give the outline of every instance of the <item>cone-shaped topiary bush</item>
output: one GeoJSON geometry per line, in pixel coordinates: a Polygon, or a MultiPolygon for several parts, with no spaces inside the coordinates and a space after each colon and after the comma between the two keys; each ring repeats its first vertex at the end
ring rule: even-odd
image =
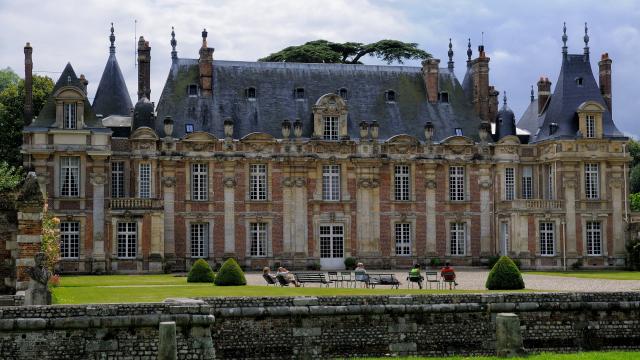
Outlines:
{"type": "Polygon", "coordinates": [[[501,256],[500,258],[493,267],[489,274],[485,285],[488,290],[505,290],[524,289],[525,285],[521,274],[518,268],[510,258],[506,256],[501,256]]]}
{"type": "Polygon", "coordinates": [[[220,286],[233,286],[246,285],[246,280],[244,274],[242,270],[238,264],[233,258],[228,258],[223,264],[215,277],[214,284],[220,286]]]}
{"type": "Polygon", "coordinates": [[[214,281],[214,274],[209,264],[203,259],[198,259],[192,266],[187,276],[187,282],[206,282],[210,283],[214,281]]]}

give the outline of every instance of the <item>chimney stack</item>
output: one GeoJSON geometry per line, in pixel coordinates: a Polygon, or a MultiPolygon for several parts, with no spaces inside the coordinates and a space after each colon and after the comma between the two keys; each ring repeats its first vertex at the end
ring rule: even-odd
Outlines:
{"type": "Polygon", "coordinates": [[[471,74],[473,81],[474,87],[472,103],[473,103],[476,114],[480,117],[481,120],[489,122],[494,120],[490,118],[490,103],[489,70],[489,64],[490,58],[485,56],[484,46],[480,45],[478,48],[479,53],[478,58],[471,61],[471,74]]]}
{"type": "Polygon", "coordinates": [[[496,90],[494,86],[489,86],[489,103],[488,114],[489,122],[494,122],[497,117],[498,111],[499,100],[498,99],[500,92],[496,90]]]}
{"type": "Polygon", "coordinates": [[[29,126],[33,118],[33,102],[32,89],[33,85],[32,74],[33,67],[32,54],[32,47],[28,41],[24,47],[25,61],[24,59],[25,69],[25,80],[24,84],[25,90],[25,95],[23,113],[23,117],[24,127],[29,126]]]}
{"type": "Polygon", "coordinates": [[[551,94],[551,83],[547,77],[541,77],[537,83],[538,89],[538,115],[541,115],[548,100],[551,94]]]}
{"type": "Polygon", "coordinates": [[[207,33],[206,29],[203,29],[202,34],[202,44],[201,48],[199,52],[199,70],[200,80],[201,96],[208,96],[208,97],[212,96],[212,87],[213,55],[214,49],[207,46],[207,33]]]}
{"type": "Polygon", "coordinates": [[[600,91],[608,108],[611,113],[612,111],[612,99],[611,76],[611,68],[612,60],[609,58],[608,53],[603,53],[599,62],[599,83],[600,91]]]}
{"type": "Polygon", "coordinates": [[[150,51],[151,49],[148,41],[145,41],[143,36],[140,36],[138,43],[138,101],[144,97],[150,100],[150,51]]]}
{"type": "Polygon", "coordinates": [[[422,62],[422,70],[423,80],[425,84],[425,88],[427,93],[427,100],[432,103],[436,103],[438,100],[438,87],[439,67],[440,59],[428,59],[422,62]]]}
{"type": "Polygon", "coordinates": [[[80,83],[85,94],[86,96],[87,94],[88,79],[87,81],[84,74],[81,74],[79,80],[80,83]]]}

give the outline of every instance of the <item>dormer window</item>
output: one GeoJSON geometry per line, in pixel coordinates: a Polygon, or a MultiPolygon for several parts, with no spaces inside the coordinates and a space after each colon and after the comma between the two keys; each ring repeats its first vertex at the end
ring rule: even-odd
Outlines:
{"type": "Polygon", "coordinates": [[[448,92],[441,92],[437,95],[439,96],[439,101],[442,103],[449,103],[449,99],[448,92]]]}
{"type": "Polygon", "coordinates": [[[64,103],[63,106],[64,111],[63,126],[66,129],[76,129],[77,127],[76,107],[76,103],[64,103]]]}
{"type": "Polygon", "coordinates": [[[595,116],[593,115],[587,115],[586,118],[585,123],[586,127],[585,125],[586,130],[585,135],[586,138],[594,138],[596,137],[595,132],[595,116]]]}
{"type": "Polygon", "coordinates": [[[294,92],[294,96],[296,100],[304,100],[305,96],[305,92],[304,88],[296,88],[294,92]]]}
{"type": "Polygon", "coordinates": [[[387,90],[385,93],[385,100],[388,102],[395,102],[396,100],[396,92],[393,90],[387,90]]]}
{"type": "Polygon", "coordinates": [[[581,77],[577,77],[575,80],[577,86],[582,86],[583,84],[583,78],[581,77]]]}
{"type": "Polygon", "coordinates": [[[245,90],[245,95],[247,99],[251,100],[255,100],[256,98],[256,90],[254,87],[250,87],[245,90]]]}
{"type": "Polygon", "coordinates": [[[339,139],[338,124],[338,117],[330,116],[324,118],[324,123],[323,140],[336,141],[339,139]]]}
{"type": "Polygon", "coordinates": [[[188,133],[193,133],[194,129],[194,128],[193,124],[185,124],[185,133],[190,134],[188,133]]]}
{"type": "Polygon", "coordinates": [[[192,84],[188,86],[188,96],[193,97],[199,96],[198,95],[198,85],[194,84],[192,84]]]}
{"type": "Polygon", "coordinates": [[[458,136],[463,136],[463,132],[461,128],[455,128],[455,135],[458,136]]]}
{"type": "Polygon", "coordinates": [[[348,96],[348,90],[345,88],[341,88],[338,90],[338,94],[342,99],[347,100],[348,96]]]}
{"type": "Polygon", "coordinates": [[[606,109],[602,104],[594,101],[587,101],[578,106],[577,110],[579,130],[578,131],[578,137],[582,137],[588,139],[603,138],[603,114],[606,109]]]}

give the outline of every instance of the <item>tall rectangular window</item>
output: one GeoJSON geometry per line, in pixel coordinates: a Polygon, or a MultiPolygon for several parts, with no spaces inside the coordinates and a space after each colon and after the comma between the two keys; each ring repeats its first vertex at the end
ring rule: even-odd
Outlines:
{"type": "Polygon", "coordinates": [[[191,258],[208,258],[209,238],[209,223],[191,223],[190,228],[191,254],[191,258]]]}
{"type": "Polygon", "coordinates": [[[338,117],[324,117],[323,138],[325,140],[333,140],[331,141],[339,140],[339,130],[338,117]]]}
{"type": "Polygon", "coordinates": [[[602,255],[602,246],[601,223],[598,221],[587,221],[586,226],[586,237],[587,255],[602,255]]]}
{"type": "Polygon", "coordinates": [[[139,166],[139,183],[138,181],[139,197],[142,198],[151,198],[151,163],[140,163],[139,166]]]}
{"type": "Polygon", "coordinates": [[[555,195],[554,194],[555,174],[554,169],[552,164],[548,164],[544,167],[546,167],[547,181],[546,180],[547,186],[547,199],[549,200],[553,200],[555,195]]]}
{"type": "Polygon", "coordinates": [[[587,115],[586,118],[586,132],[585,137],[588,138],[595,138],[595,116],[593,115],[587,115]]]}
{"type": "Polygon", "coordinates": [[[555,255],[555,239],[554,222],[540,222],[539,226],[540,248],[540,255],[550,256],[555,255]]]}
{"type": "Polygon", "coordinates": [[[466,223],[460,222],[451,222],[450,225],[450,247],[451,255],[465,255],[466,243],[466,223]]]}
{"type": "Polygon", "coordinates": [[[118,161],[120,162],[111,162],[111,194],[113,198],[120,198],[124,197],[124,162],[118,161]]]}
{"type": "Polygon", "coordinates": [[[599,165],[595,163],[587,163],[584,168],[585,190],[585,195],[587,199],[599,199],[599,165]]]}
{"type": "Polygon", "coordinates": [[[63,124],[63,128],[68,129],[75,129],[77,128],[76,111],[76,104],[74,103],[63,103],[63,110],[64,115],[63,124]]]}
{"type": "Polygon", "coordinates": [[[64,221],[60,223],[60,257],[64,259],[73,258],[79,258],[79,239],[80,227],[79,222],[73,221],[64,221]]]}
{"type": "Polygon", "coordinates": [[[259,257],[263,256],[267,256],[267,223],[250,223],[250,235],[251,239],[250,250],[250,255],[259,257]]]}
{"type": "Polygon", "coordinates": [[[504,179],[505,188],[504,186],[505,192],[505,200],[509,201],[514,200],[515,194],[515,169],[513,168],[505,168],[505,181],[504,179]]]}
{"type": "Polygon", "coordinates": [[[135,258],[137,253],[137,222],[118,222],[117,225],[117,253],[119,258],[135,258]]]}
{"type": "Polygon", "coordinates": [[[323,200],[334,201],[340,201],[340,165],[323,165],[322,172],[322,192],[323,200]]]}
{"type": "Polygon", "coordinates": [[[201,201],[208,199],[208,164],[194,163],[196,164],[192,164],[191,171],[191,180],[192,196],[192,200],[201,201]]]}
{"type": "Polygon", "coordinates": [[[80,177],[80,157],[61,157],[61,169],[60,173],[61,181],[60,183],[61,187],[60,195],[67,197],[79,197],[80,177]]]}
{"type": "Polygon", "coordinates": [[[531,199],[533,196],[533,183],[532,166],[526,166],[522,168],[521,189],[521,194],[523,199],[531,199]]]}
{"type": "Polygon", "coordinates": [[[410,169],[408,165],[396,165],[395,168],[394,180],[395,196],[395,200],[400,201],[406,201],[410,200],[410,169]]]}
{"type": "Polygon", "coordinates": [[[267,200],[267,164],[254,164],[250,166],[250,200],[267,200]]]}
{"type": "Polygon", "coordinates": [[[411,223],[395,223],[395,255],[411,255],[411,223]]]}
{"type": "Polygon", "coordinates": [[[449,169],[449,199],[452,201],[465,201],[465,189],[464,185],[465,175],[464,166],[450,166],[449,169]]]}

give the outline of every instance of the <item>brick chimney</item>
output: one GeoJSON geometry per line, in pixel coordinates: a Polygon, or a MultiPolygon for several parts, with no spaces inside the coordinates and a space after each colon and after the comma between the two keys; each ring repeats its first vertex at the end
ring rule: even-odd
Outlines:
{"type": "Polygon", "coordinates": [[[32,89],[33,85],[32,74],[33,67],[32,54],[32,48],[29,42],[27,42],[24,48],[25,60],[24,59],[25,69],[25,79],[24,83],[25,91],[25,95],[23,113],[23,117],[24,127],[29,126],[33,118],[33,102],[32,89]]]}
{"type": "Polygon", "coordinates": [[[88,80],[86,79],[84,74],[81,74],[79,80],[80,83],[85,94],[86,96],[87,94],[87,92],[88,80]]]}
{"type": "Polygon", "coordinates": [[[541,77],[537,83],[538,89],[538,115],[542,114],[545,106],[551,94],[551,83],[547,77],[541,77]]]}
{"type": "Polygon", "coordinates": [[[495,120],[490,118],[490,101],[489,74],[489,64],[490,58],[486,57],[483,44],[478,47],[479,57],[471,61],[471,70],[474,87],[472,102],[476,113],[482,121],[490,121],[495,120]]]}
{"type": "Polygon", "coordinates": [[[604,53],[601,55],[601,59],[598,64],[599,66],[599,83],[600,91],[608,108],[612,112],[611,73],[611,68],[612,60],[609,58],[608,53],[604,53]]]}
{"type": "Polygon", "coordinates": [[[140,36],[138,43],[138,101],[143,97],[150,99],[150,52],[151,49],[148,41],[145,41],[143,36],[140,36]]]}
{"type": "Polygon", "coordinates": [[[199,52],[199,72],[200,80],[201,96],[212,96],[212,88],[213,56],[214,48],[207,47],[207,32],[205,28],[202,32],[202,45],[199,52]]]}
{"type": "Polygon", "coordinates": [[[428,59],[422,62],[422,73],[426,91],[427,95],[427,100],[432,103],[436,103],[438,100],[438,96],[439,88],[438,90],[439,82],[438,78],[439,76],[439,67],[440,59],[428,59]]]}

